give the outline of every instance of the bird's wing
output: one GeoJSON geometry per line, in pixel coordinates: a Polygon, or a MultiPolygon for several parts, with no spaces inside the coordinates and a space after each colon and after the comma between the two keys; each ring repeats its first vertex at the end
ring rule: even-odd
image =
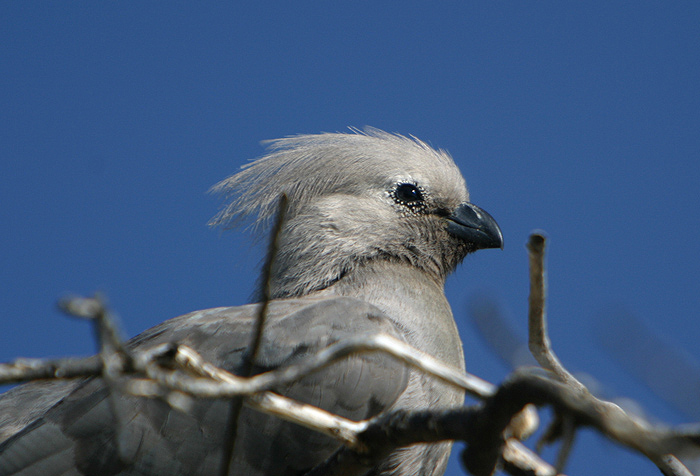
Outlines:
{"type": "MultiPolygon", "coordinates": [[[[134,397],[107,387],[101,379],[88,380],[27,427],[0,445],[0,476],[19,475],[144,475],[148,474],[189,475],[218,474],[223,452],[224,430],[230,406],[228,401],[199,399],[188,413],[174,410],[161,400],[134,397]]],[[[361,334],[384,332],[402,339],[401,331],[375,306],[351,298],[281,300],[270,303],[258,363],[260,370],[275,368],[304,358],[337,341],[361,334]]],[[[280,393],[351,419],[363,419],[389,408],[407,386],[407,369],[395,360],[381,354],[373,353],[351,356],[295,383],[278,389],[280,393]]],[[[326,459],[339,445],[328,437],[245,407],[240,417],[232,475],[296,474],[326,459]]],[[[239,369],[249,342],[257,310],[256,304],[234,308],[221,308],[197,312],[170,320],[136,337],[131,343],[135,348],[147,348],[163,342],[176,342],[191,346],[212,363],[233,372],[239,369]]],[[[32,411],[33,401],[22,401],[14,411],[20,413],[32,411]]]]}

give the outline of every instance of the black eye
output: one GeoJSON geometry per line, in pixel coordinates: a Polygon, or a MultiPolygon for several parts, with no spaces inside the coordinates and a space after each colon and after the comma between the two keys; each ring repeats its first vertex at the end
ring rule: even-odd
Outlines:
{"type": "Polygon", "coordinates": [[[395,200],[401,204],[411,207],[415,207],[421,205],[424,199],[422,192],[416,185],[409,183],[402,183],[397,186],[394,193],[395,200]]]}
{"type": "Polygon", "coordinates": [[[408,183],[404,183],[397,186],[396,192],[396,196],[400,201],[405,202],[411,202],[422,201],[423,197],[421,192],[415,185],[408,183]]]}

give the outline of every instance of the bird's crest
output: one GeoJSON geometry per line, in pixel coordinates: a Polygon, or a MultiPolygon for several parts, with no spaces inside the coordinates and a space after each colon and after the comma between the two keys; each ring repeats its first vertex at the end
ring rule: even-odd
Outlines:
{"type": "Polygon", "coordinates": [[[264,142],[268,149],[267,154],[242,167],[241,171],[216,184],[210,191],[223,196],[225,203],[220,212],[209,222],[209,226],[235,227],[251,217],[255,229],[266,229],[275,213],[280,194],[288,194],[290,206],[288,213],[292,214],[307,201],[320,195],[337,192],[352,194],[362,192],[361,188],[378,181],[428,170],[441,171],[459,179],[463,188],[461,175],[449,154],[442,150],[436,150],[417,138],[388,133],[372,127],[363,130],[351,129],[352,133],[326,133],[307,135],[297,135],[264,142]]]}

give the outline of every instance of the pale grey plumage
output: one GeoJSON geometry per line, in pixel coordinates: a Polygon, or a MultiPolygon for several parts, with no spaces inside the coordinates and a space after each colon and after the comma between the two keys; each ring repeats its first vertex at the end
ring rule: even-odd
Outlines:
{"type": "Polygon", "coordinates": [[[351,134],[328,133],[307,135],[298,135],[264,142],[268,147],[268,154],[242,167],[241,171],[215,185],[212,190],[228,199],[229,203],[211,220],[210,225],[228,225],[243,217],[254,216],[256,225],[266,225],[276,215],[278,196],[269,191],[284,192],[289,196],[289,211],[292,213],[320,196],[337,193],[350,194],[364,194],[372,185],[387,186],[398,180],[410,180],[417,175],[433,174],[432,179],[443,187],[446,193],[467,202],[468,196],[464,179],[449,154],[441,150],[434,150],[421,140],[370,128],[351,134]]]}
{"type": "Polygon", "coordinates": [[[450,156],[445,151],[436,151],[421,141],[369,128],[365,133],[302,135],[269,142],[271,153],[247,166],[240,172],[216,185],[213,190],[229,198],[230,202],[210,223],[217,225],[234,224],[251,215],[256,217],[255,225],[264,227],[275,213],[279,192],[286,193],[290,204],[272,288],[274,297],[299,296],[326,287],[343,273],[381,255],[407,261],[426,270],[437,279],[444,279],[465,254],[462,244],[439,236],[445,233],[441,218],[430,213],[411,213],[390,196],[397,183],[417,184],[426,198],[428,212],[452,210],[469,198],[464,180],[450,156]]]}
{"type": "MultiPolygon", "coordinates": [[[[364,132],[296,136],[270,142],[270,153],[214,187],[230,200],[211,224],[229,225],[254,216],[254,225],[264,229],[273,216],[281,193],[289,197],[289,207],[271,280],[273,298],[258,369],[274,368],[314,352],[330,343],[360,332],[386,332],[456,367],[463,368],[462,345],[443,288],[445,278],[470,250],[503,245],[500,231],[490,215],[469,203],[465,182],[449,155],[414,139],[370,129],[364,132]]],[[[0,446],[0,476],[40,474],[213,475],[220,462],[224,418],[217,420],[227,408],[223,402],[200,402],[189,416],[170,409],[161,401],[111,395],[98,378],[84,382],[66,398],[66,390],[55,390],[53,401],[64,400],[44,414],[45,402],[39,411],[29,401],[16,406],[15,414],[42,417],[0,446]],[[114,410],[129,424],[115,425],[114,410]]],[[[376,356],[351,358],[279,391],[288,395],[356,420],[393,408],[442,408],[462,404],[463,393],[399,364],[391,358],[376,356]]],[[[328,438],[250,410],[244,411],[231,475],[300,475],[329,456],[338,445],[328,438]]],[[[251,306],[202,311],[168,321],[132,340],[130,346],[139,347],[166,341],[183,342],[196,348],[214,363],[235,372],[240,365],[255,309],[251,306]]],[[[439,475],[444,471],[450,444],[414,446],[398,450],[371,473],[389,475],[439,475]]],[[[11,394],[0,401],[0,419],[4,401],[18,404],[11,394]]],[[[23,390],[28,395],[43,391],[23,390]]]]}

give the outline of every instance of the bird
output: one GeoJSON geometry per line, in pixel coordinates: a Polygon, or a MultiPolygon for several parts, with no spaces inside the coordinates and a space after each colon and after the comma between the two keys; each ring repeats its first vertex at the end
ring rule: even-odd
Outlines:
{"type": "MultiPolygon", "coordinates": [[[[462,371],[465,367],[462,344],[444,288],[446,278],[472,251],[503,247],[503,234],[492,216],[471,202],[466,183],[450,154],[413,137],[369,128],[345,132],[293,135],[267,142],[267,152],[212,188],[225,202],[209,225],[231,228],[247,224],[258,232],[271,229],[282,194],[288,201],[268,282],[269,298],[262,339],[254,364],[255,374],[298,362],[333,343],[359,335],[385,333],[462,371]]],[[[15,387],[0,397],[0,476],[78,475],[219,475],[226,466],[236,476],[303,475],[330,457],[342,445],[328,436],[247,407],[241,409],[231,459],[224,463],[227,414],[232,406],[225,400],[196,400],[188,412],[173,408],[161,399],[140,397],[119,392],[96,377],[75,381],[34,382],[15,387]]],[[[282,395],[357,421],[396,410],[442,409],[463,406],[464,392],[380,353],[354,355],[275,390],[282,395]]],[[[211,363],[233,373],[241,372],[260,302],[203,310],[167,320],[127,341],[130,349],[146,349],[168,341],[190,346],[211,363]]],[[[438,476],[445,472],[451,446],[450,442],[399,447],[364,474],[390,476],[438,476]]]]}

